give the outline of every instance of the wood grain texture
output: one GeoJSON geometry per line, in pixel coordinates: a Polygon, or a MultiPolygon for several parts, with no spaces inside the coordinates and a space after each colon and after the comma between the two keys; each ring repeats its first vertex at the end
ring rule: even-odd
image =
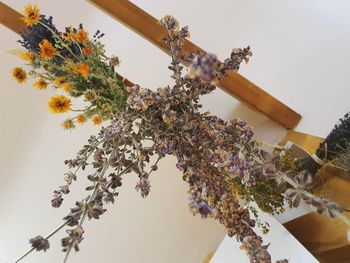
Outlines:
{"type": "MultiPolygon", "coordinates": [[[[299,122],[301,118],[301,115],[294,111],[247,79],[237,73],[232,71],[224,78],[219,82],[218,86],[231,95],[268,116],[275,121],[287,128],[290,129],[294,128],[299,122]]],[[[159,24],[157,19],[152,16],[129,1],[125,0],[88,0],[91,2],[146,39],[154,44],[169,55],[169,50],[163,40],[167,33],[165,29],[159,24]]],[[[184,52],[205,51],[190,41],[186,40],[184,44],[184,52]]]]}
{"type": "MultiPolygon", "coordinates": [[[[310,213],[283,224],[288,231],[294,235],[321,263],[345,263],[350,262],[350,245],[346,235],[348,229],[347,225],[337,218],[330,218],[325,216],[321,216],[315,213],[310,213]]],[[[313,190],[316,195],[332,199],[345,208],[350,208],[350,178],[345,176],[343,170],[329,164],[325,164],[315,177],[319,185],[313,190]]],[[[320,142],[324,140],[323,138],[310,135],[294,131],[289,131],[284,139],[282,140],[281,145],[285,144],[287,141],[291,141],[302,147],[310,153],[314,153],[318,147],[320,142]]],[[[344,211],[344,215],[350,219],[350,213],[344,211]]]]}

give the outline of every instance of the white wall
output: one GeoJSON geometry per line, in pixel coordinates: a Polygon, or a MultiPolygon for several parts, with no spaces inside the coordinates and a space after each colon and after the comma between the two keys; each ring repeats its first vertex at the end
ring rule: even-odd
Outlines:
{"type": "MultiPolygon", "coordinates": [[[[168,14],[174,15],[184,25],[190,25],[192,42],[224,58],[232,48],[251,45],[254,55],[250,63],[242,68],[241,73],[267,91],[303,115],[298,130],[322,136],[327,134],[337,118],[348,110],[348,90],[350,53],[345,49],[350,43],[349,31],[350,17],[346,16],[350,9],[350,1],[291,1],[226,0],[211,1],[207,0],[147,1],[136,0],[137,4],[158,18],[168,14]]],[[[11,68],[23,63],[11,55],[0,53],[0,80],[2,84],[2,92],[0,98],[0,219],[0,262],[10,262],[27,248],[27,239],[37,234],[45,234],[57,225],[73,204],[83,196],[76,186],[60,210],[53,210],[49,204],[52,190],[62,183],[62,175],[66,171],[62,160],[72,157],[95,129],[88,125],[70,133],[62,131],[58,126],[64,117],[50,116],[46,109],[46,101],[50,94],[33,90],[29,84],[20,87],[9,77],[11,68]]],[[[186,186],[181,180],[181,175],[174,167],[174,160],[170,158],[163,161],[159,171],[152,178],[153,187],[149,197],[143,201],[134,189],[136,178],[127,178],[117,203],[98,221],[87,222],[86,237],[81,246],[81,252],[73,255],[71,262],[150,262],[187,263],[200,262],[209,250],[214,250],[224,234],[223,229],[215,222],[194,217],[187,211],[186,186]]],[[[120,72],[134,82],[153,89],[169,84],[168,56],[85,1],[81,0],[41,1],[31,1],[39,5],[43,13],[54,15],[58,27],[82,22],[91,33],[98,29],[106,33],[105,42],[109,53],[119,55],[122,62],[120,72]]],[[[247,120],[255,127],[258,137],[270,142],[277,142],[283,135],[284,129],[261,115],[250,110],[219,89],[214,94],[203,99],[204,107],[225,119],[237,116],[247,120]]],[[[63,255],[59,250],[60,234],[53,242],[50,252],[34,254],[25,262],[59,262],[63,255]]],[[[0,50],[17,47],[15,34],[0,25],[0,50]]],[[[6,0],[5,3],[20,11],[28,1],[22,0],[6,0]]]]}

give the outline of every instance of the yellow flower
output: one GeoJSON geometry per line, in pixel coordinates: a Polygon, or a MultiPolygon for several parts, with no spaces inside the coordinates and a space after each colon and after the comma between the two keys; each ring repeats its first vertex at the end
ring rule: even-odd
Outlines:
{"type": "Polygon", "coordinates": [[[83,114],[81,114],[77,116],[77,123],[81,124],[81,125],[85,123],[86,121],[86,116],[83,114]]]}
{"type": "Polygon", "coordinates": [[[55,114],[64,113],[70,110],[71,110],[71,100],[68,98],[62,95],[54,95],[48,102],[48,107],[51,112],[55,114]]]}
{"type": "Polygon", "coordinates": [[[34,83],[33,82],[33,87],[34,87],[40,90],[43,90],[47,88],[48,84],[44,79],[41,78],[39,79],[34,83]]]}
{"type": "Polygon", "coordinates": [[[13,78],[17,80],[18,83],[22,84],[26,81],[27,77],[27,73],[22,69],[24,68],[18,67],[17,67],[13,69],[12,74],[13,78]]]}
{"type": "Polygon", "coordinates": [[[40,12],[37,6],[35,5],[28,4],[25,8],[24,13],[24,17],[21,18],[24,22],[27,27],[29,27],[33,25],[38,24],[40,19],[40,15],[39,12],[40,12]]]}
{"type": "Polygon", "coordinates": [[[34,59],[34,54],[31,52],[21,52],[20,55],[20,57],[24,60],[29,63],[32,63],[34,59]]]}
{"type": "Polygon", "coordinates": [[[88,90],[84,93],[84,100],[86,101],[90,101],[90,102],[96,99],[96,93],[94,91],[88,90]]]}
{"type": "Polygon", "coordinates": [[[68,93],[72,92],[73,88],[72,87],[69,83],[67,83],[63,85],[63,90],[67,93],[68,93]]]}
{"type": "Polygon", "coordinates": [[[76,38],[79,43],[83,43],[87,41],[88,40],[88,36],[86,31],[81,28],[77,31],[76,36],[76,38]]]}
{"type": "Polygon", "coordinates": [[[111,107],[109,103],[104,103],[102,106],[103,111],[105,112],[109,111],[111,107]]]}
{"type": "Polygon", "coordinates": [[[54,80],[54,85],[57,87],[61,87],[67,83],[66,78],[64,77],[59,77],[54,80]]]}
{"type": "Polygon", "coordinates": [[[40,57],[44,60],[49,60],[53,58],[54,56],[58,54],[58,52],[47,39],[44,39],[39,45],[40,53],[40,57]]]}
{"type": "Polygon", "coordinates": [[[72,119],[68,119],[66,120],[61,124],[62,128],[66,130],[70,130],[75,128],[75,126],[72,119]]]}
{"type": "Polygon", "coordinates": [[[93,126],[94,125],[98,125],[102,123],[102,119],[99,115],[95,115],[92,119],[93,126]]]}
{"type": "Polygon", "coordinates": [[[72,26],[70,26],[68,30],[68,32],[67,32],[63,34],[62,33],[62,38],[70,42],[74,42],[76,41],[72,26]]]}
{"type": "Polygon", "coordinates": [[[88,65],[83,63],[75,65],[74,65],[72,69],[73,69],[73,71],[81,75],[86,77],[87,76],[89,75],[90,71],[90,69],[88,65]]]}

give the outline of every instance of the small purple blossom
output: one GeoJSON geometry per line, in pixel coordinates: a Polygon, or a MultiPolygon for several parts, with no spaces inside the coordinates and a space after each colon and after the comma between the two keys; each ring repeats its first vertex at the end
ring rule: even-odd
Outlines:
{"type": "Polygon", "coordinates": [[[50,246],[49,241],[41,236],[37,236],[37,237],[30,239],[29,242],[35,250],[39,251],[44,250],[42,251],[46,252],[46,250],[50,248],[50,246]]]}

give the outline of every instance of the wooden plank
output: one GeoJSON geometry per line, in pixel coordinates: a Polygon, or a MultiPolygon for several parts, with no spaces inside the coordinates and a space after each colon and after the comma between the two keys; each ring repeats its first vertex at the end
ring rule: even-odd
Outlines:
{"type": "Polygon", "coordinates": [[[0,23],[4,25],[6,27],[10,29],[14,32],[16,33],[20,33],[25,27],[24,23],[19,19],[23,16],[15,10],[10,7],[6,5],[2,2],[0,2],[0,23]]]}
{"type": "MultiPolygon", "coordinates": [[[[6,27],[14,32],[20,34],[18,33],[22,32],[25,27],[24,23],[19,19],[23,16],[20,13],[3,3],[1,1],[0,4],[0,24],[2,24],[6,27]]],[[[127,79],[120,75],[117,77],[124,82],[129,87],[134,85],[131,81],[127,79]]]]}
{"type": "Polygon", "coordinates": [[[311,135],[293,130],[291,130],[287,132],[287,133],[280,143],[278,144],[283,145],[284,145],[289,141],[293,142],[301,147],[309,153],[311,154],[315,153],[316,149],[318,148],[320,143],[324,141],[324,138],[316,136],[311,135]]]}
{"type": "MultiPolygon", "coordinates": [[[[350,248],[349,242],[346,235],[348,228],[340,219],[321,216],[315,213],[310,213],[283,224],[288,230],[291,233],[322,263],[344,262],[349,262],[350,248]]],[[[349,208],[350,192],[350,178],[344,177],[342,170],[328,164],[323,166],[322,170],[317,175],[317,181],[321,182],[317,188],[313,189],[314,194],[332,199],[344,207],[349,208]]],[[[286,136],[281,142],[281,146],[288,141],[292,141],[302,147],[310,153],[314,153],[320,144],[324,139],[320,137],[294,131],[289,131],[286,136]]],[[[350,219],[350,213],[344,211],[344,215],[350,219]]]]}
{"type": "Polygon", "coordinates": [[[211,253],[208,253],[204,259],[203,263],[210,263],[211,260],[214,254],[214,252],[209,252],[211,253]]]}
{"type": "MultiPolygon", "coordinates": [[[[247,79],[235,72],[230,72],[227,77],[224,78],[219,82],[218,86],[231,95],[246,103],[269,117],[280,124],[289,129],[294,128],[299,122],[301,118],[301,115],[294,111],[247,79]]],[[[158,22],[158,20],[131,2],[126,0],[88,0],[143,37],[154,44],[162,50],[169,54],[169,50],[163,40],[166,35],[166,31],[158,22]]],[[[184,52],[205,51],[190,41],[186,40],[184,44],[184,52]]]]}

